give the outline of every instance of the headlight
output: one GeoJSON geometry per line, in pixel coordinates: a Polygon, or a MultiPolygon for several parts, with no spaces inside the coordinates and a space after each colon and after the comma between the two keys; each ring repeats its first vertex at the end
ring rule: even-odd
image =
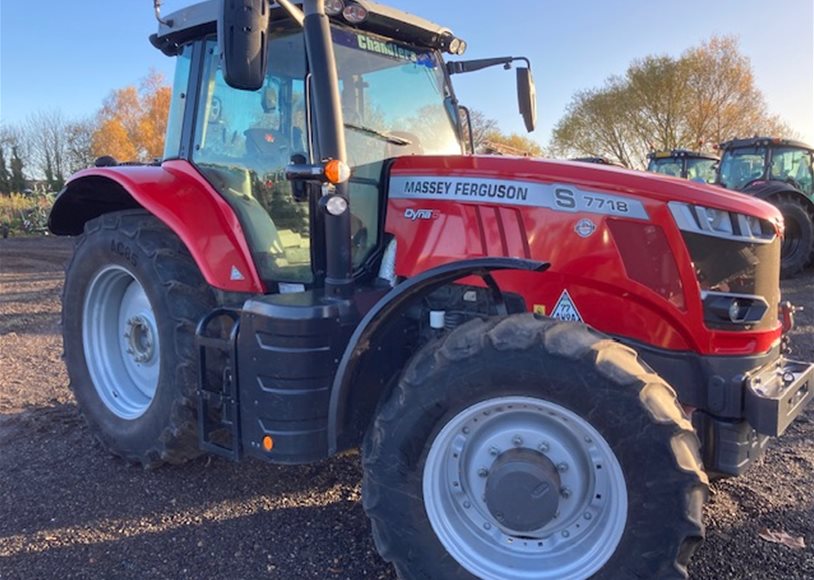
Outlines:
{"type": "Polygon", "coordinates": [[[683,231],[740,241],[752,243],[770,243],[776,238],[776,232],[774,226],[769,222],[756,217],[703,206],[677,202],[669,202],[669,207],[677,226],[683,231]]]}

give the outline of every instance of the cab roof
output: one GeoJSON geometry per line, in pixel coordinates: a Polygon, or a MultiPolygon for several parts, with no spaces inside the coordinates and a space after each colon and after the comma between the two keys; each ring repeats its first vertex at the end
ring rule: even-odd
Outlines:
{"type": "MultiPolygon", "coordinates": [[[[384,35],[419,46],[433,49],[446,50],[450,42],[455,36],[450,29],[406,12],[367,0],[355,0],[351,3],[360,5],[367,10],[368,16],[362,24],[354,25],[347,22],[339,15],[330,17],[332,21],[363,30],[384,35]]],[[[206,0],[181,9],[162,18],[158,32],[150,36],[151,44],[166,54],[172,56],[176,55],[181,45],[192,40],[216,33],[218,15],[222,0],[206,0]]],[[[291,21],[289,14],[274,0],[270,0],[272,25],[291,21]]],[[[301,6],[304,2],[294,0],[293,4],[301,6]]]]}
{"type": "Polygon", "coordinates": [[[648,159],[684,158],[689,158],[706,159],[716,161],[720,159],[717,156],[713,154],[690,150],[681,148],[683,149],[677,149],[656,151],[652,151],[647,155],[648,159]]]}
{"type": "Polygon", "coordinates": [[[719,148],[722,150],[735,148],[748,147],[776,147],[780,146],[791,147],[808,150],[810,152],[814,152],[814,147],[811,146],[801,141],[791,139],[787,139],[775,137],[756,136],[751,138],[738,139],[734,139],[720,144],[719,148]]]}

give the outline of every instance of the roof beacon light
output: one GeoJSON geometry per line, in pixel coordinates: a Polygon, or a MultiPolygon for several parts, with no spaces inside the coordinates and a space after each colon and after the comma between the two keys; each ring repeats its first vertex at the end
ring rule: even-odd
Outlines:
{"type": "Polygon", "coordinates": [[[350,24],[360,24],[366,20],[368,13],[364,7],[358,4],[348,4],[342,11],[343,16],[350,24]]]}
{"type": "Polygon", "coordinates": [[[325,11],[327,15],[332,16],[336,16],[342,13],[345,7],[344,0],[325,0],[325,11]]]}

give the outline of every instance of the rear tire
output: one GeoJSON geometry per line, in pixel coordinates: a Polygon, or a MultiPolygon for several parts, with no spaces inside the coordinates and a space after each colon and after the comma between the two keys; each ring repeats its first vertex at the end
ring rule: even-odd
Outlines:
{"type": "Polygon", "coordinates": [[[525,314],[467,323],[416,354],[368,430],[363,449],[363,506],[371,519],[376,547],[402,578],[498,578],[502,580],[586,578],[687,578],[686,565],[703,535],[701,513],[708,481],[702,468],[697,437],[677,403],[673,389],[636,359],[635,352],[584,327],[525,314]],[[521,480],[531,473],[547,473],[528,487],[530,495],[514,504],[505,498],[523,496],[521,480]],[[553,486],[560,493],[541,501],[553,486]]]}
{"type": "Polygon", "coordinates": [[[104,215],[87,223],[67,269],[63,301],[63,330],[65,359],[72,391],[94,435],[113,453],[129,461],[151,468],[165,462],[180,463],[199,455],[196,428],[197,353],[194,342],[195,326],[199,319],[215,306],[214,296],[184,245],[173,232],[152,216],[142,211],[124,211],[104,215]]]}
{"type": "Polygon", "coordinates": [[[814,252],[814,217],[797,197],[790,195],[780,195],[769,200],[778,208],[783,216],[785,224],[785,234],[781,250],[781,278],[790,278],[802,272],[811,262],[814,252]]]}

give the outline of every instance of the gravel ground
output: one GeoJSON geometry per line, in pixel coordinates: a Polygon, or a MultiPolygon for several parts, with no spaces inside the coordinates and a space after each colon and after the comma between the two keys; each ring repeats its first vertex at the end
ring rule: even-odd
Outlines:
{"type": "MultiPolygon", "coordinates": [[[[62,361],[59,316],[63,269],[72,249],[70,240],[48,237],[0,240],[0,520],[0,578],[194,578],[395,578],[391,569],[376,556],[360,500],[360,469],[358,455],[349,454],[307,467],[276,467],[249,461],[238,465],[207,457],[182,466],[147,472],[114,459],[92,441],[70,393],[62,361]]],[[[814,578],[814,410],[797,422],[743,478],[715,482],[706,512],[707,539],[697,553],[691,568],[692,578],[748,578],[763,579],[814,578]],[[807,548],[797,550],[762,540],[758,534],[764,528],[803,537],[807,548]]],[[[794,341],[798,358],[814,361],[814,272],[784,285],[784,297],[808,309],[799,315],[794,341]]]]}

